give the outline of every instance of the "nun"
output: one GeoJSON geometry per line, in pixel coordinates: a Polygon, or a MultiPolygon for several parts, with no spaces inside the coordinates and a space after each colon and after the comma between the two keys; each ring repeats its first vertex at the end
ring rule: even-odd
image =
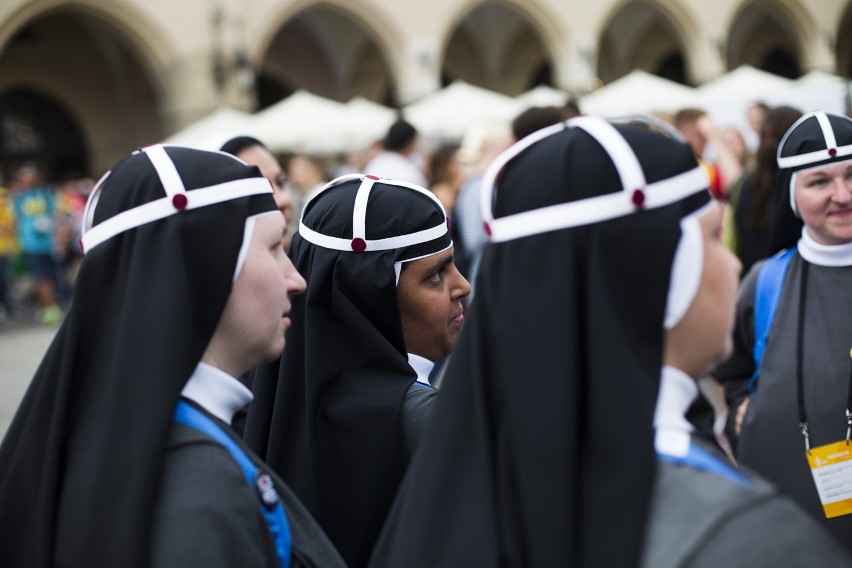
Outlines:
{"type": "Polygon", "coordinates": [[[293,295],[303,292],[306,285],[280,246],[286,225],[274,202],[270,183],[254,168],[227,154],[156,145],[139,150],[122,160],[98,182],[86,205],[81,243],[85,253],[71,309],[34,376],[0,448],[0,541],[4,566],[16,567],[289,566],[344,566],[337,552],[295,496],[248,448],[228,426],[235,411],[250,401],[252,394],[233,377],[281,354],[293,295]]]}
{"type": "Polygon", "coordinates": [[[847,559],[817,525],[764,482],[729,465],[719,450],[695,435],[684,415],[698,391],[695,381],[729,351],[739,264],[721,241],[722,206],[710,198],[707,177],[682,139],[663,124],[613,123],[594,117],[578,117],[535,133],[512,146],[493,163],[485,178],[482,206],[489,237],[477,283],[477,298],[449,365],[434,417],[401,487],[371,561],[372,567],[499,566],[513,567],[740,566],[846,566],[847,559]]]}
{"type": "MultiPolygon", "coordinates": [[[[803,225],[796,245],[754,266],[742,283],[737,304],[735,348],[731,358],[712,372],[724,384],[730,409],[727,431],[736,448],[738,461],[772,480],[852,551],[852,492],[832,490],[824,484],[825,466],[843,469],[843,462],[818,465],[817,461],[848,449],[852,419],[852,260],[852,120],[843,116],[818,111],[807,114],[792,125],[781,141],[777,155],[779,174],[786,196],[785,213],[803,225]]],[[[840,477],[841,484],[852,488],[852,479],[840,477]]]]}
{"type": "Polygon", "coordinates": [[[253,379],[255,399],[249,410],[245,440],[280,474],[310,510],[351,567],[365,566],[405,469],[427,425],[437,392],[428,381],[433,364],[449,355],[464,320],[464,300],[471,288],[453,264],[453,249],[447,216],[439,200],[429,191],[413,184],[353,173],[328,183],[306,206],[289,254],[307,281],[307,293],[293,300],[293,324],[287,335],[288,346],[280,364],[260,368],[253,379]]]}

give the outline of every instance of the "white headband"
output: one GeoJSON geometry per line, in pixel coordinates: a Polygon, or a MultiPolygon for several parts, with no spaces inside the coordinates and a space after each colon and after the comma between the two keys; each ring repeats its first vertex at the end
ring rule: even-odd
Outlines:
{"type": "Polygon", "coordinates": [[[824,161],[829,159],[852,155],[852,145],[838,146],[831,124],[825,112],[821,111],[814,111],[801,117],[789,128],[780,141],[776,155],[779,168],[786,169],[824,161]],[[780,156],[788,138],[799,125],[812,117],[817,119],[826,144],[826,149],[814,151],[808,153],[785,157],[780,156]]]}
{"type": "MultiPolygon", "coordinates": [[[[600,118],[583,116],[541,130],[525,138],[508,149],[493,162],[484,176],[481,205],[486,230],[492,242],[501,242],[548,232],[590,224],[625,216],[640,210],[666,206],[707,189],[709,185],[707,173],[699,166],[681,174],[653,183],[647,183],[639,160],[622,135],[607,121],[600,118]],[[495,219],[492,212],[492,204],[495,180],[507,163],[530,146],[569,127],[579,127],[598,141],[610,157],[616,168],[623,190],[619,192],[559,204],[495,219]]],[[[680,219],[681,235],[673,260],[663,328],[671,329],[684,317],[696,294],[702,277],[703,257],[703,239],[698,218],[710,204],[680,219]]]]}
{"type": "Polygon", "coordinates": [[[699,166],[675,176],[653,183],[647,183],[637,157],[621,134],[607,121],[598,117],[582,116],[535,132],[513,145],[494,160],[484,176],[480,204],[487,234],[491,242],[502,242],[548,232],[601,222],[628,215],[644,209],[652,209],[669,205],[708,188],[709,180],[704,169],[699,166]],[[507,163],[533,144],[571,127],[581,128],[598,141],[609,155],[615,166],[622,184],[622,191],[550,206],[495,219],[492,210],[493,195],[496,179],[507,163]]]}
{"type": "Polygon", "coordinates": [[[407,247],[431,241],[440,238],[449,232],[449,221],[441,204],[437,197],[429,191],[414,184],[362,174],[349,174],[335,179],[324,186],[310,200],[315,201],[320,194],[344,181],[361,180],[353,210],[353,233],[351,239],[328,236],[311,229],[304,224],[304,209],[300,221],[299,233],[302,238],[315,245],[332,250],[362,252],[381,251],[407,247]],[[377,180],[384,184],[408,188],[427,196],[436,203],[444,214],[445,221],[431,228],[403,235],[381,239],[366,240],[366,212],[370,191],[377,180]]]}
{"type": "Polygon", "coordinates": [[[682,233],[673,259],[663,327],[667,330],[671,329],[681,321],[691,305],[698,291],[703,273],[703,261],[704,243],[699,218],[703,214],[714,205],[712,201],[705,206],[683,218],[680,223],[682,233]]]}
{"type": "Polygon", "coordinates": [[[280,215],[281,213],[277,210],[271,210],[248,217],[245,222],[243,240],[238,254],[237,261],[233,277],[233,281],[236,281],[246,260],[255,225],[257,219],[269,215],[280,215]]]}
{"type": "Polygon", "coordinates": [[[122,212],[93,227],[91,225],[103,185],[110,173],[105,174],[91,192],[84,211],[80,242],[83,252],[87,253],[93,248],[117,235],[129,230],[170,216],[186,210],[190,210],[247,196],[273,192],[270,182],[264,178],[249,178],[226,182],[187,192],[178,172],[162,145],[156,145],[141,149],[155,167],[166,194],[164,197],[155,200],[122,212]]]}

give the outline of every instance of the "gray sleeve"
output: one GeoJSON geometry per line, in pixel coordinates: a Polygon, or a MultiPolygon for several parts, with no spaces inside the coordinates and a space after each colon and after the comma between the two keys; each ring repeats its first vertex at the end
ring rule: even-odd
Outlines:
{"type": "Polygon", "coordinates": [[[425,432],[432,414],[433,405],[437,399],[438,391],[421,383],[415,382],[409,387],[404,396],[401,414],[401,426],[409,459],[411,458],[425,432]]]}
{"type": "Polygon", "coordinates": [[[822,568],[847,567],[852,566],[852,560],[844,549],[821,527],[788,499],[776,495],[774,498],[750,504],[735,511],[728,517],[718,524],[716,531],[708,535],[683,566],[690,568],[746,567],[753,568],[799,568],[805,566],[818,566],[822,568]]]}
{"type": "Polygon", "coordinates": [[[852,560],[843,548],[814,521],[788,499],[777,496],[738,509],[718,523],[715,531],[707,535],[683,564],[684,568],[739,568],[790,568],[811,567],[829,568],[852,567],[852,560]]]}
{"type": "Polygon", "coordinates": [[[726,402],[729,408],[728,421],[726,428],[726,433],[732,444],[736,445],[736,437],[733,424],[736,414],[736,410],[749,394],[748,389],[748,383],[755,370],[753,355],[754,337],[754,300],[757,275],[764,262],[760,262],[755,264],[740,285],[737,301],[735,327],[733,339],[733,351],[730,357],[714,369],[711,374],[724,388],[726,402]]]}
{"type": "Polygon", "coordinates": [[[256,498],[238,466],[224,448],[214,443],[195,442],[171,446],[167,452],[160,495],[155,507],[154,525],[152,531],[151,566],[155,568],[180,566],[184,568],[249,567],[275,566],[277,561],[271,536],[259,511],[256,498]]]}

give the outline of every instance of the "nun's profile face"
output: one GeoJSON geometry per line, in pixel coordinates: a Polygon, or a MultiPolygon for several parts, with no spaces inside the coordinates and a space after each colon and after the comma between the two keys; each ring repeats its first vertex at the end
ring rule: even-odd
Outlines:
{"type": "Polygon", "coordinates": [[[846,161],[801,171],[796,174],[794,188],[796,206],[812,238],[820,244],[834,245],[852,242],[852,161],[846,161]]]}
{"type": "Polygon", "coordinates": [[[289,326],[290,296],[301,293],[305,290],[305,282],[285,253],[281,242],[286,226],[284,219],[279,215],[264,215],[256,219],[244,263],[234,283],[226,305],[205,355],[205,361],[234,376],[238,375],[278,356],[284,348],[284,333],[289,326]]]}
{"type": "MultiPolygon", "coordinates": [[[[286,185],[286,175],[283,171],[276,157],[264,147],[255,145],[247,147],[238,153],[237,157],[249,164],[258,167],[262,175],[272,183],[274,191],[273,195],[276,205],[284,217],[285,221],[289,225],[293,211],[293,199],[290,191],[286,185]]],[[[291,239],[291,234],[287,230],[282,240],[283,248],[288,249],[291,239]]]]}
{"type": "Polygon", "coordinates": [[[397,293],[405,343],[407,351],[435,362],[447,356],[453,347],[464,320],[464,306],[462,301],[470,292],[470,285],[458,270],[453,261],[453,248],[418,260],[410,261],[400,275],[397,293]]]}
{"type": "Polygon", "coordinates": [[[712,207],[703,213],[699,218],[703,242],[703,262],[701,278],[695,297],[680,322],[669,331],[666,337],[666,363],[682,370],[694,378],[699,378],[717,363],[727,358],[732,353],[736,298],[741,267],[739,260],[722,241],[723,207],[715,202],[712,207]]]}

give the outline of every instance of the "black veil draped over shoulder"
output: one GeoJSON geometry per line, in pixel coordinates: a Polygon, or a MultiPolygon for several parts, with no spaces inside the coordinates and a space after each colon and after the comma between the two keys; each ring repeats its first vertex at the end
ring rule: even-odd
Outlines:
{"type": "Polygon", "coordinates": [[[254,377],[254,397],[246,424],[245,441],[278,473],[310,510],[350,566],[365,566],[408,462],[399,416],[404,394],[417,377],[408,362],[396,292],[396,264],[440,252],[452,246],[446,214],[436,197],[416,185],[353,174],[332,181],[305,206],[299,232],[295,235],[288,254],[308,284],[306,293],[294,298],[291,311],[293,323],[286,335],[287,346],[280,362],[259,368],[254,377]]]}
{"type": "Polygon", "coordinates": [[[118,163],[100,184],[91,230],[82,238],[88,252],[79,271],[72,307],[42,361],[0,447],[0,547],[3,566],[148,567],[151,528],[166,438],[181,391],[203,354],[229,296],[247,216],[276,209],[269,185],[257,170],[230,156],[186,148],[156,146],[135,152],[118,163]],[[162,217],[135,225],[122,214],[145,204],[163,213],[162,217]],[[100,243],[86,245],[87,236],[111,234],[100,243]],[[153,153],[159,155],[160,176],[153,163],[153,153]],[[174,182],[166,190],[160,175],[174,182]]]}
{"type": "Polygon", "coordinates": [[[604,121],[584,116],[529,136],[498,159],[493,217],[491,243],[486,247],[476,286],[477,296],[451,358],[430,428],[410,466],[370,563],[372,567],[499,566],[636,566],[639,562],[655,472],[655,456],[652,425],[663,355],[664,319],[673,257],[681,235],[680,220],[710,202],[706,179],[686,143],[642,127],[618,126],[604,134],[626,142],[614,156],[581,126],[604,121]],[[648,185],[627,188],[613,163],[634,152],[648,185]],[[558,227],[574,213],[573,202],[604,196],[614,200],[581,213],[599,219],[558,227]],[[516,222],[499,234],[496,227],[504,219],[553,206],[548,216],[516,222]],[[674,198],[663,182],[677,175],[689,176],[691,188],[674,198]]]}

